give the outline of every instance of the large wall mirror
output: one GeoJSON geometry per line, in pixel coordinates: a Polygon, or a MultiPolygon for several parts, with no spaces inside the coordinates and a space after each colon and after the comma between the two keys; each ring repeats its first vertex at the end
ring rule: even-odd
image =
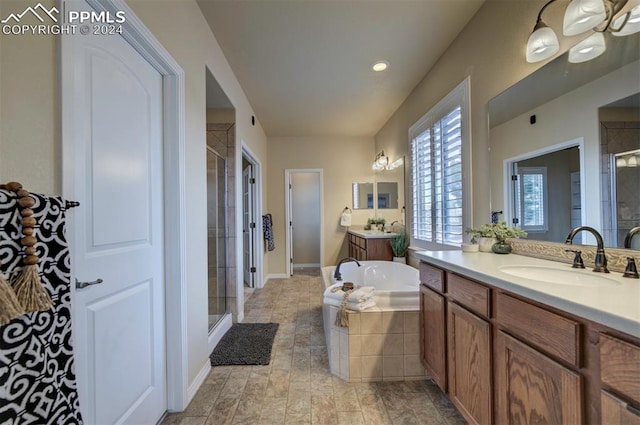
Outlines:
{"type": "MultiPolygon", "coordinates": [[[[571,228],[580,225],[592,226],[602,233],[606,245],[621,247],[626,234],[631,227],[640,225],[640,169],[635,167],[640,158],[636,153],[640,146],[640,34],[618,38],[607,33],[607,51],[592,61],[574,64],[568,62],[567,53],[558,57],[496,97],[489,102],[491,197],[492,210],[504,214],[500,218],[529,228],[529,239],[563,242],[571,228]]],[[[586,234],[583,243],[594,244],[595,240],[586,234]]],[[[634,249],[640,248],[640,241],[634,240],[634,249]]]]}

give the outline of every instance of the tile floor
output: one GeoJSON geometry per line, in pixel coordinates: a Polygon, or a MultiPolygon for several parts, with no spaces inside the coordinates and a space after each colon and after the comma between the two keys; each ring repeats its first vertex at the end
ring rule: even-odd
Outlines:
{"type": "Polygon", "coordinates": [[[273,347],[271,364],[267,366],[232,366],[214,367],[185,412],[168,414],[162,425],[283,424],[334,424],[338,425],[421,424],[457,425],[466,423],[442,392],[431,380],[402,382],[347,383],[330,374],[323,327],[321,304],[321,279],[318,269],[296,270],[296,275],[288,279],[272,279],[261,289],[255,290],[245,304],[245,322],[276,322],[280,324],[273,347]]]}

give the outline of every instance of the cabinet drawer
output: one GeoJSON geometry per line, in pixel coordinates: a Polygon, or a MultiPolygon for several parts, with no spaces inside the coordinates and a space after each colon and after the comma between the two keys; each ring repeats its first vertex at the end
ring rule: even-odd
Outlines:
{"type": "Polygon", "coordinates": [[[611,394],[605,391],[601,391],[601,409],[602,415],[600,424],[607,424],[640,425],[640,410],[630,405],[611,394]]]}
{"type": "Polygon", "coordinates": [[[440,292],[445,292],[444,271],[438,268],[431,266],[424,262],[421,262],[419,270],[420,278],[420,282],[440,292]]]}
{"type": "Polygon", "coordinates": [[[455,274],[447,273],[447,291],[451,298],[474,312],[489,318],[490,289],[489,288],[455,274]]]}
{"type": "Polygon", "coordinates": [[[577,322],[502,293],[498,293],[497,297],[496,316],[499,325],[537,347],[577,367],[581,367],[580,344],[580,324],[577,322]]]}
{"type": "Polygon", "coordinates": [[[635,401],[640,403],[640,347],[606,334],[601,334],[599,339],[601,376],[602,382],[635,401]]]}

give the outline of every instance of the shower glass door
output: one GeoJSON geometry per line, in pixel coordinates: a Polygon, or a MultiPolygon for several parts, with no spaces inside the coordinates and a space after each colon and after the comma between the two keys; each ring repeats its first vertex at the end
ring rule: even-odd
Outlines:
{"type": "Polygon", "coordinates": [[[226,196],[226,160],[211,149],[207,147],[207,216],[208,266],[208,322],[210,331],[227,311],[226,259],[227,255],[226,242],[226,212],[227,207],[226,196]]]}

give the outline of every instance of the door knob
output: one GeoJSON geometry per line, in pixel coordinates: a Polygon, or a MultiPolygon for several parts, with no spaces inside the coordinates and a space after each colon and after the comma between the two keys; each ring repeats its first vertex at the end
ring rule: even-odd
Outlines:
{"type": "Polygon", "coordinates": [[[99,278],[97,280],[93,281],[89,281],[81,282],[76,278],[76,280],[75,285],[77,289],[81,289],[91,285],[95,285],[103,283],[103,279],[99,278]]]}

